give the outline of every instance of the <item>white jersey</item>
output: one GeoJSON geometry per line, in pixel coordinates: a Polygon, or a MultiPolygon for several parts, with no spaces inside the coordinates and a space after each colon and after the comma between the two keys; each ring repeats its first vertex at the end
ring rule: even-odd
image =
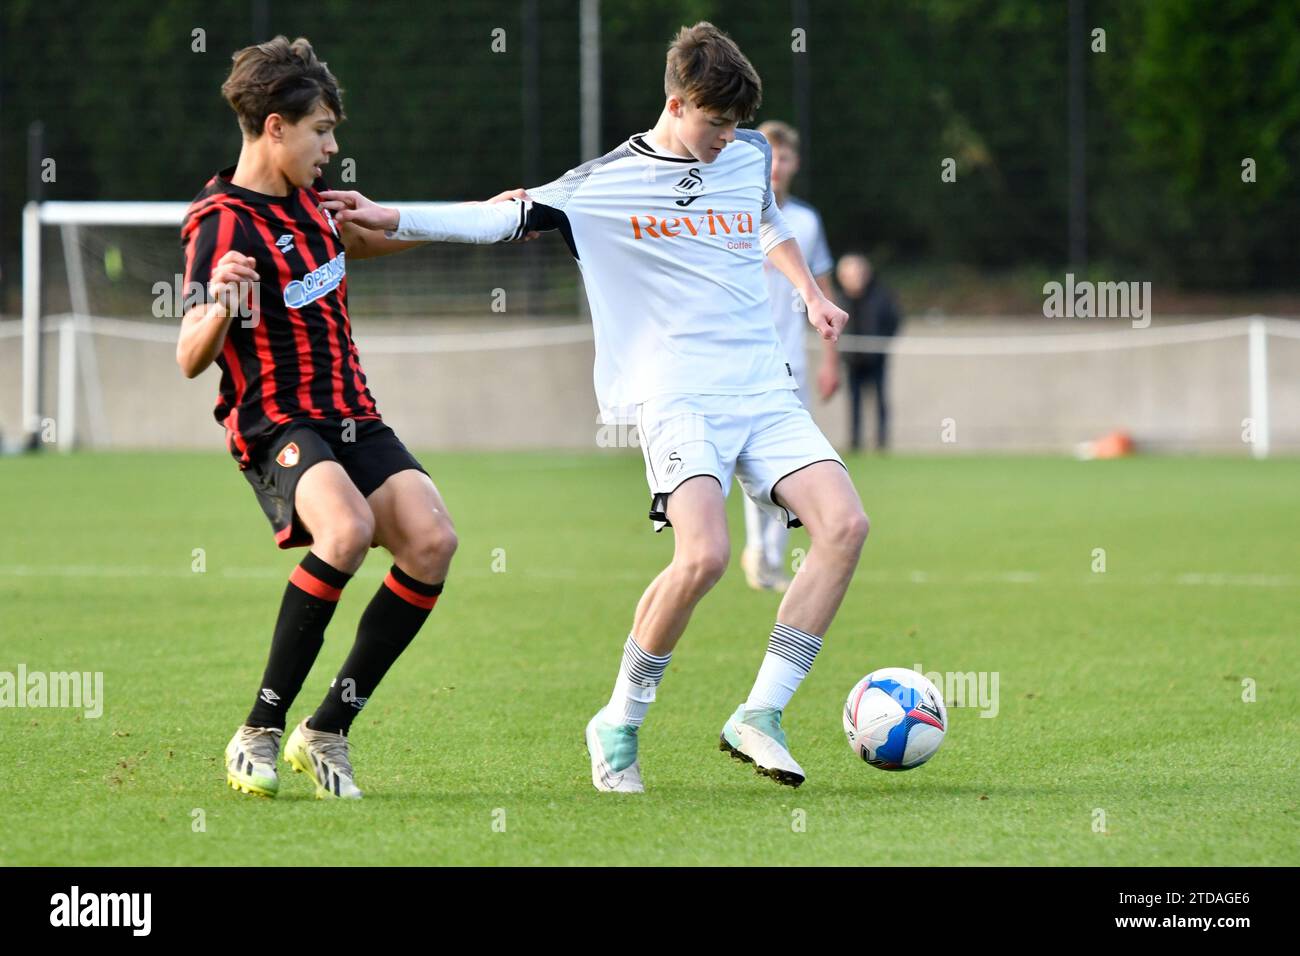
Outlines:
{"type": "MultiPolygon", "coordinates": [[[[771,262],[765,262],[772,319],[786,355],[802,391],[806,384],[805,343],[809,325],[806,307],[794,285],[771,262]]],[[[793,197],[788,197],[780,209],[807,262],[813,277],[819,277],[832,271],[834,265],[820,216],[812,206],[793,197]]]]}
{"type": "Polygon", "coordinates": [[[635,407],[653,397],[674,394],[746,394],[797,387],[771,318],[764,268],[765,252],[791,236],[770,188],[771,151],[763,134],[744,128],[711,165],[659,151],[643,133],[548,184],[527,190],[529,201],[403,209],[395,238],[489,242],[517,238],[532,230],[559,229],[580,267],[592,314],[596,352],[594,380],[602,415],[606,421],[631,421],[635,407]]]}

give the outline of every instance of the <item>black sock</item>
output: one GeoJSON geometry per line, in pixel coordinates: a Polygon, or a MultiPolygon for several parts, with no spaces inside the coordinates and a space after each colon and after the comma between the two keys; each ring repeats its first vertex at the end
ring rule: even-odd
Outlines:
{"type": "Polygon", "coordinates": [[[347,734],[352,722],[389,669],[414,638],[436,603],[443,588],[443,583],[427,584],[416,580],[394,565],[362,616],[353,648],[318,709],[308,721],[309,729],[347,734]]]}
{"type": "Polygon", "coordinates": [[[249,726],[285,728],[286,714],[300,690],[323,644],[323,634],[334,612],[342,590],[352,576],[333,567],[313,553],[309,552],[292,573],[284,594],[274,634],[271,651],[258,696],[246,722],[249,726]]]}

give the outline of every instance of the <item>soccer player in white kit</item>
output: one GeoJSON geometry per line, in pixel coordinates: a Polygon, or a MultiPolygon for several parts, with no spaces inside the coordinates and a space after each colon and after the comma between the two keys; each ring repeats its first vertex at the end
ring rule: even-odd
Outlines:
{"type": "Polygon", "coordinates": [[[770,189],[771,148],[759,132],[736,128],[754,115],[761,99],[760,78],[733,41],[710,23],[682,29],[668,51],[664,108],[655,126],[552,182],[505,201],[396,209],[378,206],[354,191],[325,192],[321,198],[338,219],[386,231],[392,239],[491,242],[524,238],[534,231],[559,230],[581,269],[595,327],[595,388],[605,422],[638,423],[656,529],[674,527],[674,558],[646,589],[637,606],[611,697],[586,725],[594,787],[602,791],[642,792],[637,736],[673,652],[697,603],[721,577],[730,559],[724,500],[734,475],[764,509],[808,528],[812,544],[807,559],[782,600],[758,675],[746,700],[723,723],[719,748],[784,784],[798,786],[806,777],[787,746],[781,715],[811,667],[851,579],[870,526],[842,460],[796,398],[794,377],[772,323],[763,269],[764,255],[800,290],[810,323],[824,338],[835,339],[848,317],[820,291],[770,189]]]}
{"type": "MultiPolygon", "coordinates": [[[[819,213],[810,205],[790,195],[790,185],[799,168],[799,139],[797,131],[785,122],[770,120],[757,127],[771,146],[771,188],[782,214],[797,241],[819,288],[828,299],[834,298],[830,278],[834,263],[819,213]]],[[[749,495],[743,497],[746,537],[741,564],[750,588],[785,592],[792,579],[784,568],[789,530],[786,522],[761,508],[749,495]]],[[[806,366],[805,335],[808,326],[805,305],[797,289],[769,260],[763,265],[769,288],[769,302],[774,324],[797,383],[799,399],[809,408],[811,396],[806,366]]],[[[839,357],[833,339],[823,339],[821,363],[817,375],[817,393],[824,400],[833,395],[839,384],[839,357]]]]}

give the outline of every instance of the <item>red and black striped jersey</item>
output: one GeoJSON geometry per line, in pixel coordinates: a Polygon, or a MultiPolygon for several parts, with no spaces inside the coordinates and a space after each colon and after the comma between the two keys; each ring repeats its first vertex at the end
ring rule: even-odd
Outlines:
{"type": "Polygon", "coordinates": [[[206,288],[211,272],[230,249],[255,258],[259,282],[250,315],[233,317],[217,362],[222,374],[214,416],[226,428],[228,449],[244,469],[251,462],[250,449],[274,428],[291,420],[381,419],[359,361],[348,318],[345,251],[334,221],[320,206],[318,191],[328,188],[322,180],[282,197],[261,194],[232,184],[233,166],[212,177],[187,210],[181,232],[185,258],[185,289],[206,288]]]}

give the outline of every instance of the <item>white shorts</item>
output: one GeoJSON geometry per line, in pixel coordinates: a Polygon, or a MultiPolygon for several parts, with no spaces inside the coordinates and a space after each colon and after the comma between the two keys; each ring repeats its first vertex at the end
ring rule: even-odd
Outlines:
{"type": "Polygon", "coordinates": [[[668,496],[686,479],[703,475],[715,477],[726,497],[734,474],[747,495],[761,508],[795,528],[801,525],[797,516],[772,500],[773,487],[784,477],[819,461],[832,461],[844,464],[792,389],[780,389],[747,395],[669,395],[651,399],[637,407],[637,426],[652,498],[650,513],[656,532],[669,525],[666,513],[668,496]]]}

